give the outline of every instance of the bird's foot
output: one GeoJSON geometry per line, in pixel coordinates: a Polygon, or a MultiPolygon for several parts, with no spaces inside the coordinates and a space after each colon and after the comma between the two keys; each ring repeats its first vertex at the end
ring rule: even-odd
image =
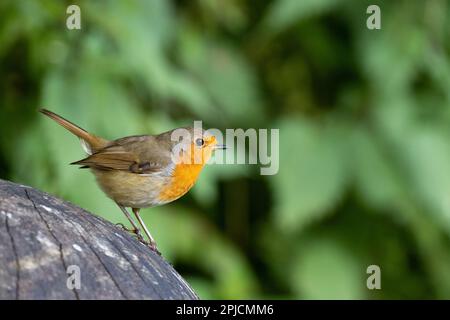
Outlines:
{"type": "Polygon", "coordinates": [[[151,243],[150,242],[148,246],[150,247],[151,251],[152,250],[156,253],[161,256],[161,252],[159,251],[155,242],[151,243]]]}
{"type": "Polygon", "coordinates": [[[150,248],[150,249],[156,253],[161,256],[161,254],[157,247],[156,243],[155,242],[147,241],[142,238],[138,238],[139,241],[143,244],[150,248]]]}
{"type": "Polygon", "coordinates": [[[135,235],[137,239],[141,242],[145,244],[149,244],[144,238],[139,229],[133,228],[129,228],[125,227],[122,223],[118,223],[115,225],[119,227],[123,230],[133,234],[134,237],[135,235]]]}
{"type": "Polygon", "coordinates": [[[138,241],[147,246],[153,251],[159,255],[161,255],[160,251],[157,248],[157,246],[155,242],[150,242],[145,240],[139,229],[129,228],[125,227],[125,225],[121,223],[118,223],[115,225],[126,231],[131,233],[136,237],[138,241]]]}
{"type": "Polygon", "coordinates": [[[161,254],[157,247],[156,243],[147,241],[141,236],[140,238],[138,235],[138,240],[143,244],[148,247],[153,251],[159,255],[161,256],[161,254]]]}
{"type": "Polygon", "coordinates": [[[133,232],[133,229],[128,228],[122,223],[116,223],[115,225],[125,231],[129,232],[133,232]]]}

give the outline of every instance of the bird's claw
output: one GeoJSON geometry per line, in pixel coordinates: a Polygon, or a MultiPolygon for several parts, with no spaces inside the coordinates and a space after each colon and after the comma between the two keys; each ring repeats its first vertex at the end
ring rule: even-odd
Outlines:
{"type": "Polygon", "coordinates": [[[156,244],[157,243],[151,242],[147,244],[150,249],[156,253],[161,256],[161,253],[158,249],[156,244]]]}
{"type": "Polygon", "coordinates": [[[157,247],[156,243],[152,242],[149,242],[145,240],[139,229],[135,229],[127,228],[124,224],[120,223],[116,223],[116,227],[117,226],[126,231],[133,234],[137,239],[138,241],[147,246],[153,251],[159,255],[161,255],[160,251],[157,248],[157,247]]]}
{"type": "Polygon", "coordinates": [[[122,223],[118,223],[115,225],[126,231],[133,234],[133,236],[136,236],[139,241],[147,244],[147,243],[141,233],[139,229],[132,228],[128,228],[123,225],[122,223]]]}
{"type": "Polygon", "coordinates": [[[133,229],[128,228],[122,223],[116,223],[115,225],[125,231],[129,232],[133,232],[133,229]]]}
{"type": "Polygon", "coordinates": [[[142,238],[138,238],[139,241],[143,244],[150,248],[150,249],[156,253],[161,256],[161,254],[157,247],[156,243],[155,242],[151,242],[147,241],[142,238]]]}

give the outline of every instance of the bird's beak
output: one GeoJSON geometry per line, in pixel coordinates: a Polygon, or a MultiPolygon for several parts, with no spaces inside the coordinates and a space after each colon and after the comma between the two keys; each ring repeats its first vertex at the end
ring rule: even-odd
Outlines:
{"type": "Polygon", "coordinates": [[[220,144],[218,144],[214,146],[214,150],[223,150],[227,149],[226,145],[222,144],[218,145],[220,144]]]}

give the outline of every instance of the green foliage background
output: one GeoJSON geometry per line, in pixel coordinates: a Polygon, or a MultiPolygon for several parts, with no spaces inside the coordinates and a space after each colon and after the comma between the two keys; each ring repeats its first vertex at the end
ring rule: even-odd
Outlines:
{"type": "Polygon", "coordinates": [[[261,1],[240,0],[158,1],[55,1],[1,0],[0,11],[0,177],[33,186],[59,196],[115,222],[125,221],[119,209],[99,191],[90,173],[67,164],[84,157],[77,139],[35,111],[43,105],[97,134],[109,138],[142,133],[157,133],[200,120],[214,128],[280,128],[280,172],[273,176],[260,176],[258,166],[212,165],[206,168],[190,194],[169,205],[144,210],[143,214],[164,255],[193,286],[202,298],[382,299],[393,298],[450,298],[450,6],[448,1],[391,1],[285,0],[261,1]],[[366,289],[366,268],[373,263],[382,267],[382,291],[366,289]],[[82,31],[65,29],[67,5],[75,3],[81,7],[82,31]],[[367,5],[379,4],[382,16],[382,29],[373,31],[366,29],[367,5]]]}

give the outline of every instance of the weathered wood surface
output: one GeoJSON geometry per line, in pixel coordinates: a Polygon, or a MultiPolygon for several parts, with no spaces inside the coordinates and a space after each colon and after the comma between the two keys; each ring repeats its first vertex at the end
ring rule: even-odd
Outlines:
{"type": "Polygon", "coordinates": [[[197,299],[196,295],[190,287],[173,268],[169,263],[124,231],[112,224],[74,205],[29,187],[16,184],[0,179],[0,299],[197,299]],[[81,288],[73,290],[67,287],[67,268],[72,265],[80,267],[81,288]]]}

